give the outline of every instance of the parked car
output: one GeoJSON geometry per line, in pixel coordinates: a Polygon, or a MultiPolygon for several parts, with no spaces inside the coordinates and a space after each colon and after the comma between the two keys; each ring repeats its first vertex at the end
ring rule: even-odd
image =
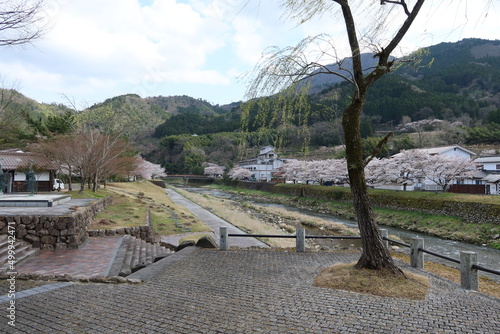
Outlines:
{"type": "Polygon", "coordinates": [[[64,189],[64,183],[59,179],[54,179],[53,187],[53,191],[57,190],[58,191],[62,191],[60,190],[64,189]]]}

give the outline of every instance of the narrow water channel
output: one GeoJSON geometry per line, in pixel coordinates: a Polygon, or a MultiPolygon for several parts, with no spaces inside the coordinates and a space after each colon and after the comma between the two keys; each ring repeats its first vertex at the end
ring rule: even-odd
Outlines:
{"type": "MultiPolygon", "coordinates": [[[[388,229],[389,235],[393,235],[398,237],[408,244],[412,237],[424,238],[424,248],[434,252],[454,258],[459,260],[461,251],[471,251],[477,253],[478,260],[478,264],[485,267],[496,270],[500,270],[500,250],[495,249],[488,247],[465,243],[457,241],[448,240],[422,233],[386,226],[380,226],[380,228],[388,229]]],[[[183,187],[185,190],[238,201],[245,201],[264,206],[281,208],[286,210],[320,218],[329,221],[343,224],[348,227],[357,228],[357,222],[352,220],[344,219],[327,214],[318,213],[313,211],[299,209],[289,206],[262,201],[254,200],[249,200],[241,198],[236,195],[218,190],[207,188],[203,188],[183,187]]],[[[435,262],[443,263],[450,266],[454,266],[454,263],[426,254],[425,255],[427,260],[435,262]]],[[[324,235],[325,231],[313,230],[305,232],[310,235],[324,235]]],[[[345,245],[353,244],[357,240],[344,240],[345,245]]],[[[500,280],[500,277],[496,276],[494,280],[500,280]]]]}

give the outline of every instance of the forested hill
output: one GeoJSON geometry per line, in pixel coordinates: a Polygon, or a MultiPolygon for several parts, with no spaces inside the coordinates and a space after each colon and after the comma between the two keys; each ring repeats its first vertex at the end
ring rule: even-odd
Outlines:
{"type": "MultiPolygon", "coordinates": [[[[393,149],[450,144],[500,143],[500,40],[466,39],[455,43],[441,43],[416,52],[420,61],[416,63],[407,63],[384,76],[372,86],[367,97],[362,120],[362,135],[367,139],[387,130],[395,131],[397,136],[392,142],[393,149]],[[421,131],[434,131],[435,137],[421,135],[421,131]],[[411,132],[419,134],[417,139],[411,132]]],[[[172,166],[172,170],[188,172],[186,161],[194,167],[205,161],[223,164],[236,159],[243,107],[241,103],[220,106],[187,96],[172,96],[142,97],[132,94],[114,97],[71,115],[71,110],[65,106],[40,104],[15,92],[9,105],[0,107],[0,148],[21,147],[41,134],[49,136],[68,131],[59,125],[71,122],[83,122],[106,131],[118,131],[137,144],[138,149],[149,156],[154,162],[172,166]],[[163,160],[168,154],[170,161],[163,160]],[[232,152],[230,157],[223,152],[232,152]]],[[[296,109],[293,103],[283,104],[283,99],[272,97],[264,98],[247,111],[246,123],[250,145],[275,144],[279,138],[279,146],[297,151],[307,139],[311,147],[341,145],[343,136],[340,125],[340,115],[352,93],[352,88],[344,82],[330,81],[328,76],[320,75],[311,82],[313,86],[306,100],[307,112],[298,117],[287,114],[285,123],[282,117],[272,117],[276,111],[284,110],[288,113],[296,109]],[[256,132],[262,121],[267,119],[275,122],[267,125],[267,129],[256,132]],[[307,132],[303,130],[304,120],[308,126],[307,132]]],[[[364,60],[373,61],[372,55],[364,55],[364,60]]],[[[7,93],[13,90],[2,90],[7,93]]]]}
{"type": "MultiPolygon", "coordinates": [[[[409,63],[388,74],[375,83],[369,93],[364,111],[364,122],[375,130],[382,128],[395,127],[402,122],[418,121],[435,118],[451,122],[460,121],[467,126],[480,124],[487,119],[489,113],[500,108],[500,41],[493,41],[477,39],[468,39],[455,43],[442,43],[425,49],[417,64],[409,63]]],[[[155,131],[155,137],[185,133],[194,134],[216,133],[223,131],[235,131],[239,129],[238,117],[240,113],[236,105],[225,109],[226,113],[221,112],[212,115],[202,112],[199,107],[185,109],[184,113],[169,119],[155,131]]],[[[309,100],[311,111],[308,121],[309,125],[330,121],[345,107],[351,93],[351,87],[338,80],[336,76],[321,74],[312,80],[311,94],[309,100]],[[336,110],[336,114],[331,111],[336,110]]],[[[371,55],[364,55],[363,60],[374,62],[371,55]]],[[[248,123],[251,131],[255,123],[252,118],[248,123]]],[[[250,116],[259,113],[256,106],[250,116]]],[[[348,60],[343,65],[348,67],[348,60]]]]}
{"type": "MultiPolygon", "coordinates": [[[[490,111],[500,108],[500,41],[493,41],[477,39],[466,39],[456,43],[443,43],[426,48],[418,63],[410,63],[384,76],[373,85],[368,95],[364,113],[371,121],[375,127],[388,123],[395,125],[399,124],[405,115],[413,121],[436,118],[452,121],[463,118],[470,118],[473,122],[483,120],[490,111]]],[[[351,88],[341,84],[329,89],[325,89],[319,94],[313,97],[313,101],[323,101],[336,93],[337,99],[332,102],[339,110],[347,103],[341,99],[349,94],[351,88]]]]}

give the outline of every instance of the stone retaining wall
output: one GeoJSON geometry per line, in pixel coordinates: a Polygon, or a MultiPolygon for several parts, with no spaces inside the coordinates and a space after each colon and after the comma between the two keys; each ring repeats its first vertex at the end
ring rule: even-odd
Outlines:
{"type": "Polygon", "coordinates": [[[0,234],[6,234],[9,224],[15,227],[15,235],[17,239],[25,241],[33,245],[33,247],[46,250],[61,249],[77,249],[87,240],[88,236],[87,229],[98,213],[104,210],[108,205],[112,203],[112,197],[108,197],[94,201],[84,207],[78,207],[73,213],[62,216],[0,216],[0,234]]]}
{"type": "Polygon", "coordinates": [[[114,229],[90,230],[88,232],[89,237],[102,237],[122,235],[130,235],[144,240],[151,243],[155,243],[156,241],[154,231],[151,225],[151,220],[150,209],[148,205],[146,213],[145,225],[141,226],[130,227],[126,227],[114,229]]]}

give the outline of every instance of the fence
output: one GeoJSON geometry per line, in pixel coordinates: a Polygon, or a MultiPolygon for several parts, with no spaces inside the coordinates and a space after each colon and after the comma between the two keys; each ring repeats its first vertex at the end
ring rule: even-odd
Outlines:
{"type": "MultiPolygon", "coordinates": [[[[460,265],[461,281],[461,287],[467,290],[478,290],[478,270],[497,275],[500,275],[500,271],[495,270],[484,267],[477,264],[477,253],[468,251],[461,251],[459,260],[424,249],[424,239],[420,238],[412,238],[410,244],[408,244],[388,238],[388,231],[382,228],[380,231],[386,247],[388,247],[390,243],[410,248],[410,266],[414,268],[424,269],[424,253],[434,256],[456,263],[460,265]]],[[[292,238],[296,239],[296,252],[305,252],[306,248],[305,239],[362,239],[358,236],[312,236],[306,235],[304,228],[296,228],[296,235],[275,235],[253,234],[229,234],[226,227],[220,227],[220,250],[224,251],[229,249],[228,237],[235,237],[275,238],[292,238]]]]}

